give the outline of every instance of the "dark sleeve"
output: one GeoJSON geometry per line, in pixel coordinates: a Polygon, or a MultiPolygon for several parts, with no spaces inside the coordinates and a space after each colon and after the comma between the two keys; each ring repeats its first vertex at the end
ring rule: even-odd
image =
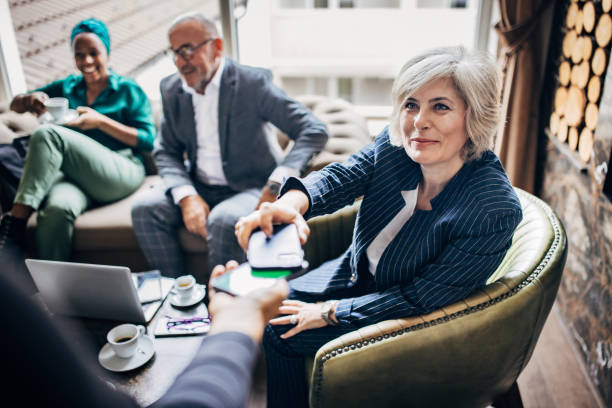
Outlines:
{"type": "Polygon", "coordinates": [[[258,107],[260,114],[265,120],[270,122],[285,133],[295,143],[290,151],[280,164],[300,171],[304,171],[312,157],[323,150],[328,139],[327,127],[301,104],[287,96],[284,91],[277,87],[266,77],[262,77],[258,99],[258,107]]]}
{"type": "Polygon", "coordinates": [[[287,179],[280,191],[280,196],[292,189],[302,190],[309,198],[309,207],[303,218],[307,219],[319,215],[328,214],[353,203],[355,199],[364,195],[374,170],[375,162],[375,144],[373,142],[357,153],[353,154],[345,163],[333,163],[318,171],[313,172],[301,180],[293,177],[287,179]]]}
{"type": "Polygon", "coordinates": [[[0,319],[3,325],[3,332],[0,338],[0,361],[5,374],[0,382],[0,391],[3,406],[43,407],[48,406],[93,407],[137,407],[136,402],[127,396],[113,389],[102,380],[98,368],[85,362],[80,357],[78,344],[73,342],[78,333],[70,332],[70,343],[62,336],[66,334],[66,328],[59,329],[44,311],[3,275],[15,272],[4,269],[0,275],[0,319]]]}
{"type": "Polygon", "coordinates": [[[186,185],[194,185],[185,165],[184,155],[187,149],[185,145],[174,131],[175,127],[170,122],[168,118],[172,118],[172,100],[165,90],[165,82],[163,79],[160,85],[160,90],[162,97],[162,114],[158,136],[155,142],[154,153],[154,158],[158,171],[164,182],[165,187],[169,190],[175,187],[186,185]]]}
{"type": "Polygon", "coordinates": [[[500,264],[511,244],[515,229],[522,219],[521,209],[487,216],[480,220],[479,231],[472,234],[458,237],[448,242],[440,255],[421,270],[409,284],[393,286],[383,291],[379,291],[358,297],[343,299],[338,302],[335,315],[338,320],[357,324],[362,326],[390,319],[424,314],[465,298],[483,285],[500,264]]]}
{"type": "Polygon", "coordinates": [[[189,408],[194,407],[245,407],[249,393],[253,368],[258,352],[258,347],[252,339],[244,334],[233,332],[215,334],[204,339],[195,357],[170,388],[152,407],[158,408],[165,407],[189,408]]]}

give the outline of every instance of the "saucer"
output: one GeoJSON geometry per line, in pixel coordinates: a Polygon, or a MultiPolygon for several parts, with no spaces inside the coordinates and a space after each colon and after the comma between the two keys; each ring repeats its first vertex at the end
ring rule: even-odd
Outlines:
{"type": "Polygon", "coordinates": [[[191,297],[187,298],[183,298],[179,297],[177,293],[172,290],[169,295],[170,305],[177,307],[189,307],[197,304],[203,300],[206,292],[205,285],[196,284],[195,288],[193,289],[191,297]]]}
{"type": "Polygon", "coordinates": [[[78,117],[79,115],[77,111],[73,109],[68,109],[64,117],[60,120],[55,120],[49,112],[45,112],[44,114],[39,117],[39,122],[46,124],[54,124],[61,125],[72,121],[78,117]]]}
{"type": "Polygon", "coordinates": [[[139,340],[138,348],[135,354],[128,358],[121,358],[116,355],[110,345],[111,344],[106,343],[99,352],[98,359],[99,363],[105,368],[111,371],[118,372],[122,372],[135,369],[143,365],[150,360],[155,353],[154,345],[151,338],[145,335],[143,335],[139,340]]]}

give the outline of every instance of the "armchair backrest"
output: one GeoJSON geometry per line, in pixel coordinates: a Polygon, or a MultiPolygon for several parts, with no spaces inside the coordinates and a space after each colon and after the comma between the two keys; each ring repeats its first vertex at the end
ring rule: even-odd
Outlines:
{"type": "MultiPolygon", "coordinates": [[[[530,358],[542,328],[556,296],[567,254],[566,236],[561,222],[547,204],[530,194],[517,189],[523,208],[523,219],[515,233],[512,245],[505,258],[484,289],[461,301],[425,315],[381,322],[349,333],[322,346],[315,356],[311,379],[310,402],[313,407],[373,406],[432,407],[440,406],[467,407],[487,406],[493,399],[509,390],[530,358]]],[[[313,220],[317,231],[333,231],[333,226],[322,227],[323,220],[313,220]]]]}

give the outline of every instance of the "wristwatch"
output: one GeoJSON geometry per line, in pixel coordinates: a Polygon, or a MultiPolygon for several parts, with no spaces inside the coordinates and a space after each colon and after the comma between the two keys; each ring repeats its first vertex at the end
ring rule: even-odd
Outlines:
{"type": "Polygon", "coordinates": [[[329,325],[333,326],[337,324],[331,317],[332,308],[337,301],[335,300],[328,300],[321,305],[321,318],[329,325]]]}
{"type": "Polygon", "coordinates": [[[271,194],[277,196],[280,191],[281,184],[277,182],[270,180],[269,179],[265,186],[271,194]]]}

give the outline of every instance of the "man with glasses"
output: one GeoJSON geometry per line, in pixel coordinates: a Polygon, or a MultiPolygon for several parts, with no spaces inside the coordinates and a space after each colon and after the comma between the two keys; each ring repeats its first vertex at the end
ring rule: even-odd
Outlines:
{"type": "Polygon", "coordinates": [[[234,225],[240,217],[250,213],[263,202],[274,201],[284,177],[299,176],[313,156],[322,150],[328,138],[326,127],[301,105],[287,97],[284,92],[272,84],[270,71],[244,66],[222,56],[223,43],[213,22],[197,12],[179,17],[173,22],[168,33],[171,54],[179,72],[161,80],[163,116],[154,154],[156,164],[163,179],[163,185],[142,195],[132,208],[132,217],[137,239],[151,267],[158,269],[167,277],[185,274],[177,230],[183,224],[191,232],[208,240],[208,270],[231,259],[244,260],[245,256],[234,235],[234,225]],[[295,141],[291,151],[284,157],[279,145],[271,123],[295,141]]]}

